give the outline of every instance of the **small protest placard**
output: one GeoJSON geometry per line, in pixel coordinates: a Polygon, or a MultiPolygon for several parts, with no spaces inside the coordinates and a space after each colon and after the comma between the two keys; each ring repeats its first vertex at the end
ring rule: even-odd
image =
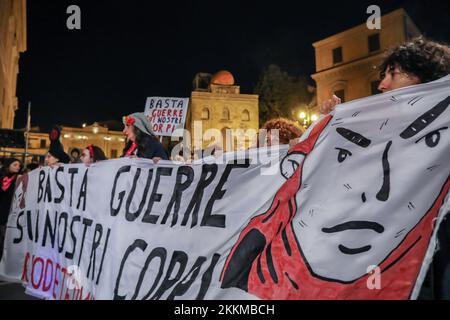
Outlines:
{"type": "Polygon", "coordinates": [[[174,131],[177,129],[183,129],[185,124],[187,111],[188,112],[189,98],[159,97],[149,97],[146,102],[145,115],[151,120],[153,132],[158,136],[182,136],[182,134],[178,134],[174,131]]]}

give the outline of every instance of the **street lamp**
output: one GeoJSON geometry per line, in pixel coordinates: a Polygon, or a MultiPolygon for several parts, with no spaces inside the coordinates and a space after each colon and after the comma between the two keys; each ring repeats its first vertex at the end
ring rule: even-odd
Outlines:
{"type": "Polygon", "coordinates": [[[316,114],[311,114],[311,113],[307,108],[306,112],[304,111],[300,111],[298,115],[300,119],[300,123],[302,124],[305,129],[309,127],[312,123],[318,120],[319,116],[316,114]]]}
{"type": "Polygon", "coordinates": [[[303,120],[307,118],[307,116],[305,112],[300,112],[299,116],[301,120],[302,119],[303,120]]]}

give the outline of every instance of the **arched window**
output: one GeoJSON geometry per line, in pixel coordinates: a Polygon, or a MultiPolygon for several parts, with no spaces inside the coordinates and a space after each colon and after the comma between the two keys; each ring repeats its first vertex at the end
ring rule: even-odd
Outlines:
{"type": "Polygon", "coordinates": [[[210,118],[210,112],[208,108],[204,108],[202,111],[201,119],[204,120],[209,120],[210,118]]]}
{"type": "Polygon", "coordinates": [[[225,107],[222,112],[222,120],[230,120],[230,112],[228,108],[226,107],[225,107]]]}
{"type": "Polygon", "coordinates": [[[250,114],[248,110],[244,110],[242,114],[242,121],[250,121],[250,114]]]}

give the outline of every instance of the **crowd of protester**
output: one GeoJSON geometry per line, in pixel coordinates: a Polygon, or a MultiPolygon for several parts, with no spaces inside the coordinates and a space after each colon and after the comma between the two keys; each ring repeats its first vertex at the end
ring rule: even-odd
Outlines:
{"type": "MultiPolygon", "coordinates": [[[[422,37],[405,43],[389,51],[380,67],[380,78],[379,91],[384,92],[404,87],[436,80],[450,74],[450,48],[446,45],[427,40],[422,37]]],[[[200,157],[196,152],[184,158],[183,153],[170,157],[152,130],[152,125],[144,113],[134,113],[123,118],[124,128],[123,132],[127,139],[126,145],[123,151],[122,157],[135,157],[149,159],[156,163],[162,160],[172,160],[190,163],[200,157]]],[[[421,298],[443,298],[450,299],[450,224],[447,217],[442,224],[438,234],[439,245],[440,249],[436,252],[421,294],[421,298]]],[[[6,225],[13,195],[15,182],[22,171],[27,172],[40,167],[38,163],[30,163],[24,169],[21,160],[13,158],[4,160],[0,173],[1,188],[0,193],[0,250],[3,250],[3,241],[6,230],[6,225]]],[[[65,152],[60,140],[61,130],[56,126],[50,131],[50,148],[45,158],[45,165],[53,167],[71,163],[82,163],[88,166],[107,159],[102,149],[94,145],[89,145],[80,152],[69,155],[65,152]]],[[[291,120],[280,118],[267,121],[262,127],[266,133],[265,145],[272,146],[279,144],[296,144],[304,129],[291,120]]],[[[332,111],[341,102],[338,97],[334,96],[324,102],[320,109],[322,114],[326,114],[332,111]]],[[[218,144],[214,144],[202,152],[217,157],[223,153],[223,148],[218,144]]],[[[260,142],[255,147],[261,147],[260,142]]]]}

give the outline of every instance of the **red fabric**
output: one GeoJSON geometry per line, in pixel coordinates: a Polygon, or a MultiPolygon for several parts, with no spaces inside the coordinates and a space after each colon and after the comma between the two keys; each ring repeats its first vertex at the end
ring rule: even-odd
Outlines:
{"type": "Polygon", "coordinates": [[[93,147],[92,145],[89,145],[88,148],[90,155],[91,158],[94,162],[95,160],[94,154],[93,147]]]}
{"type": "Polygon", "coordinates": [[[136,120],[135,119],[135,118],[127,116],[125,118],[125,123],[128,125],[134,125],[136,120]]]}
{"type": "Polygon", "coordinates": [[[131,146],[126,153],[126,156],[130,156],[134,153],[137,148],[137,145],[134,141],[131,146]]]}
{"type": "MultiPolygon", "coordinates": [[[[320,279],[311,273],[302,254],[292,227],[292,221],[297,211],[295,196],[301,186],[302,166],[286,181],[276,194],[271,208],[265,213],[252,219],[241,233],[238,241],[232,249],[225,264],[221,279],[222,281],[231,259],[239,244],[248,233],[255,229],[265,236],[266,242],[264,249],[257,258],[253,261],[248,279],[248,292],[262,299],[272,299],[276,300],[297,299],[408,299],[410,296],[424,259],[433,230],[433,221],[436,217],[450,187],[450,180],[447,180],[433,206],[416,226],[405,238],[402,242],[379,266],[381,270],[381,289],[370,290],[367,286],[367,281],[370,275],[365,275],[351,284],[344,284],[320,279]],[[269,258],[271,260],[278,276],[276,281],[272,278],[267,262],[269,258]],[[292,252],[288,253],[282,238],[284,228],[292,252]],[[258,260],[264,278],[262,282],[258,272],[258,260]],[[271,248],[270,258],[267,254],[269,244],[271,248]],[[264,220],[271,215],[270,222],[264,220]]],[[[315,127],[307,140],[294,146],[289,152],[300,152],[306,155],[311,152],[320,134],[332,117],[324,119],[315,127]]]]}
{"type": "Polygon", "coordinates": [[[59,139],[59,133],[57,129],[52,129],[50,134],[50,138],[53,142],[54,141],[59,139]]]}
{"type": "Polygon", "coordinates": [[[11,177],[9,177],[5,176],[2,180],[2,189],[4,192],[8,190],[12,183],[16,178],[18,176],[14,175],[11,177]]]}

